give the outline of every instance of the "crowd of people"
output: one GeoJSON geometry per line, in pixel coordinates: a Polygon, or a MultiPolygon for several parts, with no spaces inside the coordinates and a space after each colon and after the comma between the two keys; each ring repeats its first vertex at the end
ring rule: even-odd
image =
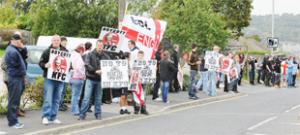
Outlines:
{"type": "MultiPolygon", "coordinates": [[[[231,92],[238,93],[238,85],[241,85],[244,71],[249,71],[249,78],[250,84],[254,85],[256,77],[258,85],[263,81],[266,86],[285,87],[295,87],[295,82],[296,76],[299,70],[299,65],[294,57],[288,58],[265,56],[261,62],[253,57],[247,58],[242,54],[235,54],[231,52],[221,53],[219,46],[214,46],[210,52],[218,58],[214,61],[215,67],[213,68],[208,67],[208,63],[214,60],[205,55],[208,50],[199,55],[198,50],[198,44],[193,44],[191,53],[184,51],[180,57],[180,46],[175,44],[171,50],[161,47],[156,51],[155,58],[157,61],[156,82],[151,84],[152,100],[166,103],[170,103],[168,96],[168,92],[188,91],[188,98],[192,100],[200,99],[197,95],[198,91],[202,91],[209,96],[217,96],[217,88],[223,87],[224,92],[231,92]],[[161,90],[161,96],[158,94],[161,90]],[[249,70],[245,69],[249,66],[249,70]]],[[[61,122],[57,117],[58,111],[66,111],[69,107],[64,103],[64,99],[67,83],[50,79],[47,78],[47,71],[52,66],[49,62],[50,49],[54,49],[72,53],[71,58],[70,79],[69,83],[71,90],[71,103],[70,108],[72,115],[78,117],[78,120],[84,120],[87,116],[88,112],[92,112],[91,106],[95,106],[93,110],[95,119],[101,119],[102,109],[102,103],[111,103],[112,97],[119,97],[120,111],[120,115],[129,114],[128,108],[128,94],[135,94],[135,91],[131,91],[127,88],[109,89],[101,87],[101,76],[102,72],[100,64],[101,60],[128,60],[129,65],[129,69],[131,69],[133,62],[145,60],[144,55],[145,52],[137,47],[134,41],[130,40],[128,43],[129,52],[111,53],[103,50],[103,41],[98,39],[95,49],[92,50],[92,43],[89,42],[80,44],[72,51],[66,50],[66,45],[67,39],[58,35],[54,35],[51,41],[51,45],[43,53],[40,59],[39,65],[43,69],[44,85],[44,90],[42,112],[42,124],[46,125],[51,124],[60,124],[61,122]]],[[[27,64],[26,61],[27,55],[27,51],[21,41],[22,37],[20,33],[15,33],[12,37],[4,58],[6,72],[8,77],[6,83],[8,87],[8,126],[16,128],[23,128],[24,124],[21,124],[18,120],[18,115],[21,96],[25,88],[25,80],[27,64]]],[[[133,101],[134,114],[139,114],[149,115],[145,102],[141,102],[133,101]]],[[[140,86],[146,91],[144,83],[140,86]]]]}

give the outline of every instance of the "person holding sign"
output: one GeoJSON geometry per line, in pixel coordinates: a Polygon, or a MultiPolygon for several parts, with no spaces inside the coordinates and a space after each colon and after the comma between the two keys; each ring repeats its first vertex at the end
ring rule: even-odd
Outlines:
{"type": "Polygon", "coordinates": [[[205,62],[206,62],[205,65],[208,69],[208,95],[211,96],[216,96],[216,87],[217,75],[217,71],[220,67],[220,60],[219,62],[220,57],[219,52],[220,48],[218,46],[214,46],[213,49],[213,51],[206,51],[205,62]]]}
{"type": "Polygon", "coordinates": [[[85,86],[84,97],[81,106],[79,120],[85,120],[86,114],[88,112],[90,99],[91,95],[94,94],[94,114],[96,119],[101,119],[101,113],[102,95],[103,91],[101,87],[101,72],[100,61],[105,59],[106,57],[107,59],[107,55],[103,50],[103,44],[102,40],[98,40],[96,48],[86,56],[85,64],[86,70],[86,78],[87,78],[85,86]]]}
{"type": "MultiPolygon", "coordinates": [[[[67,52],[67,49],[62,46],[61,45],[60,35],[54,35],[51,41],[52,43],[49,48],[45,50],[41,56],[39,64],[39,66],[43,69],[44,73],[43,72],[44,80],[44,100],[42,110],[42,124],[47,125],[51,123],[58,124],[62,123],[61,122],[61,121],[57,119],[57,113],[59,108],[59,104],[61,99],[61,94],[64,87],[64,82],[56,80],[51,79],[47,77],[48,71],[48,69],[53,68],[54,65],[50,63],[49,58],[50,60],[50,50],[59,50],[63,52],[67,52]]],[[[67,69],[61,68],[60,63],[61,65],[61,61],[58,61],[58,58],[55,62],[55,66],[60,69],[63,70],[69,70],[67,69]]]]}

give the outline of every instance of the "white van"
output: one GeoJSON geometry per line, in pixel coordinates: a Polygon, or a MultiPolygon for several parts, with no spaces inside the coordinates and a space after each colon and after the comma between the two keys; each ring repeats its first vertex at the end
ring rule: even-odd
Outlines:
{"type": "MultiPolygon", "coordinates": [[[[96,43],[98,39],[94,38],[80,38],[70,37],[66,37],[67,39],[67,44],[66,48],[71,51],[75,49],[77,45],[78,45],[82,43],[91,42],[92,44],[92,49],[95,48],[96,44],[96,43]]],[[[52,36],[39,36],[37,42],[36,46],[47,46],[47,47],[51,45],[51,42],[52,36]]]]}

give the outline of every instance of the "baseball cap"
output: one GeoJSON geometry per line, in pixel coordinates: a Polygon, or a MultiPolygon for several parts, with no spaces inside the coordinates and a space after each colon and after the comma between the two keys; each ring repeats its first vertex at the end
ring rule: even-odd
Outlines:
{"type": "Polygon", "coordinates": [[[15,34],[10,38],[13,40],[21,40],[22,39],[20,35],[19,34],[15,34]]]}

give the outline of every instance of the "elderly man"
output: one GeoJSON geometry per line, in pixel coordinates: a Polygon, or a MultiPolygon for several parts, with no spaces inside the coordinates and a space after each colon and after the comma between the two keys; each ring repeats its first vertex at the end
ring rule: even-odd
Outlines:
{"type": "Polygon", "coordinates": [[[47,125],[51,123],[58,124],[62,123],[61,122],[61,121],[57,119],[57,113],[59,108],[59,104],[61,99],[61,94],[64,87],[64,82],[57,81],[55,80],[51,80],[47,78],[47,72],[51,65],[49,62],[50,54],[50,49],[56,49],[62,51],[68,51],[61,44],[61,40],[59,35],[54,35],[52,38],[52,43],[49,48],[44,51],[40,59],[39,66],[43,69],[44,73],[43,72],[44,80],[44,100],[42,110],[42,124],[47,125]]]}
{"type": "Polygon", "coordinates": [[[23,128],[24,124],[19,123],[18,119],[17,118],[17,111],[19,104],[20,106],[20,101],[23,89],[25,84],[26,66],[25,60],[23,58],[20,49],[24,48],[22,43],[21,40],[21,36],[17,34],[14,34],[11,39],[10,43],[6,50],[6,53],[4,59],[7,66],[7,73],[8,99],[8,111],[7,118],[9,123],[7,124],[11,127],[18,128],[16,129],[23,128]]]}

